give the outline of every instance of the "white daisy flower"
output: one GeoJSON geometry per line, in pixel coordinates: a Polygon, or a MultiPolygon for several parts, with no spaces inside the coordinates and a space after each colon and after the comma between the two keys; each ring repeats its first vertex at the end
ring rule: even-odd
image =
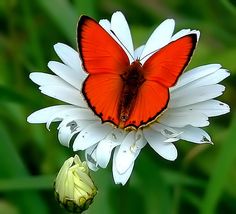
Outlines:
{"type": "MultiPolygon", "coordinates": [[[[214,99],[222,94],[226,88],[218,83],[228,77],[229,73],[218,64],[211,64],[198,67],[184,73],[180,76],[175,86],[170,89],[170,99],[167,108],[155,122],[150,125],[134,130],[129,131],[117,128],[108,123],[102,123],[100,117],[95,115],[88,105],[81,92],[83,83],[87,76],[82,67],[80,58],[78,52],[63,43],[58,43],[53,47],[63,63],[54,61],[49,61],[48,66],[54,74],[50,74],[35,72],[30,74],[30,79],[41,87],[39,88],[43,94],[57,99],[67,103],[64,105],[58,105],[45,108],[32,113],[27,119],[29,123],[46,123],[47,128],[49,129],[51,122],[61,121],[58,127],[58,138],[61,144],[68,147],[72,144],[73,151],[85,150],[86,160],[90,169],[95,171],[99,168],[106,168],[112,156],[113,160],[112,170],[115,183],[125,184],[131,175],[134,165],[135,160],[144,146],[148,144],[162,157],[173,162],[177,157],[177,150],[174,143],[180,139],[199,144],[206,143],[212,143],[209,135],[201,128],[209,125],[208,118],[224,114],[229,112],[229,106],[226,104],[214,99]]],[[[111,21],[106,20],[102,20],[98,23],[119,43],[121,43],[126,47],[124,49],[131,63],[135,59],[141,59],[142,64],[150,57],[154,51],[158,50],[173,41],[189,34],[196,34],[199,40],[199,31],[187,29],[182,30],[173,35],[175,23],[173,19],[168,19],[163,22],[157,27],[148,40],[146,44],[134,50],[130,31],[126,20],[121,12],[117,12],[112,15],[111,21]]]]}

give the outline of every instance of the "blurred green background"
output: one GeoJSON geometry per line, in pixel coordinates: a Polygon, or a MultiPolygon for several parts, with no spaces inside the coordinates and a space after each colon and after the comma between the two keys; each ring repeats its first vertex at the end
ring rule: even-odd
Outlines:
{"type": "Polygon", "coordinates": [[[235,114],[236,52],[236,0],[199,0],[195,1],[179,0],[114,0],[110,1],[100,0],[1,0],[0,5],[0,214],[28,214],[67,213],[55,202],[52,188],[54,179],[63,162],[74,153],[59,144],[57,138],[57,124],[52,125],[51,132],[47,131],[44,125],[31,125],[26,122],[26,117],[35,110],[58,103],[58,102],[41,94],[35,85],[28,78],[30,71],[42,71],[49,72],[47,65],[48,60],[59,60],[53,50],[53,45],[58,42],[62,42],[76,48],[76,24],[81,14],[86,14],[97,19],[105,18],[109,19],[114,11],[121,10],[125,15],[130,25],[136,47],[144,43],[151,33],[160,22],[167,18],[174,18],[176,22],[176,31],[182,28],[200,29],[201,33],[201,38],[189,68],[210,63],[220,63],[231,72],[231,76],[222,83],[226,86],[226,92],[219,99],[231,105],[231,113],[217,118],[212,118],[210,127],[206,129],[212,137],[214,145],[195,145],[184,141],[176,143],[179,153],[178,159],[174,162],[165,161],[147,146],[143,150],[138,158],[129,183],[124,187],[114,184],[110,166],[92,174],[99,191],[92,205],[87,213],[117,214],[122,213],[166,214],[189,213],[236,213],[236,118],[235,114]]]}

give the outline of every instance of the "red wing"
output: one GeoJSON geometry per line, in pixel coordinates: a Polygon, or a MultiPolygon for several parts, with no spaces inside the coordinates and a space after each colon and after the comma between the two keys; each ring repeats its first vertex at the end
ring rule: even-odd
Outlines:
{"type": "Polygon", "coordinates": [[[169,89],[164,86],[163,85],[153,81],[145,81],[140,88],[135,102],[134,107],[129,119],[126,122],[124,127],[133,126],[137,128],[150,122],[151,122],[156,119],[157,116],[165,109],[166,109],[169,99],[169,89]]]}
{"type": "Polygon", "coordinates": [[[117,74],[121,74],[126,68],[129,64],[129,60],[127,55],[118,43],[94,20],[86,16],[82,16],[79,21],[77,31],[77,35],[78,47],[79,51],[85,70],[90,74],[112,73],[117,74]]]}
{"type": "Polygon", "coordinates": [[[117,75],[111,74],[103,74],[99,75],[89,75],[88,77],[84,83],[83,89],[83,93],[89,105],[96,114],[101,118],[103,122],[111,122],[116,125],[120,124],[119,123],[118,111],[120,95],[121,91],[123,87],[123,82],[121,78],[117,75]]]}
{"type": "Polygon", "coordinates": [[[129,65],[129,60],[125,52],[115,40],[94,20],[86,16],[82,16],[78,24],[77,34],[78,46],[84,68],[89,74],[83,85],[82,91],[89,105],[95,113],[101,118],[103,122],[109,121],[116,125],[119,125],[118,112],[120,96],[123,86],[123,82],[120,76],[127,68],[129,65]]]}
{"type": "Polygon", "coordinates": [[[169,88],[174,85],[177,81],[178,77],[179,77],[190,60],[197,41],[197,34],[190,34],[170,43],[155,53],[145,62],[143,66],[144,72],[144,78],[147,80],[155,81],[169,88]]]}
{"type": "MultiPolygon", "coordinates": [[[[127,70],[129,63],[128,58],[124,51],[112,37],[94,20],[86,16],[82,16],[78,25],[78,44],[81,58],[85,69],[89,74],[83,85],[82,91],[88,103],[95,113],[101,118],[103,122],[109,121],[116,125],[120,124],[119,113],[119,107],[121,95],[124,85],[124,83],[120,75],[127,70]]],[[[151,56],[143,65],[143,73],[145,81],[140,87],[129,118],[125,123],[123,127],[133,126],[137,128],[154,120],[167,106],[169,99],[169,87],[173,86],[189,61],[193,52],[197,39],[195,34],[190,34],[170,43],[151,56]]]]}
{"type": "Polygon", "coordinates": [[[133,126],[137,128],[150,122],[154,121],[167,106],[169,101],[169,87],[173,86],[176,82],[178,78],[190,60],[197,41],[197,37],[196,34],[190,34],[170,43],[166,46],[159,50],[155,53],[144,63],[143,68],[143,73],[145,81],[140,88],[131,114],[129,119],[125,123],[124,127],[133,126]]]}

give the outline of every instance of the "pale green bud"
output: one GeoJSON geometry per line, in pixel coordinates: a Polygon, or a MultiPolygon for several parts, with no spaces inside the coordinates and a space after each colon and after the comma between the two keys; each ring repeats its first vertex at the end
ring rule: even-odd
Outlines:
{"type": "Polygon", "coordinates": [[[55,190],[55,194],[56,198],[61,205],[66,209],[71,212],[76,213],[80,213],[87,209],[92,202],[97,192],[97,189],[94,184],[89,174],[89,170],[87,165],[85,161],[82,163],[78,155],[74,155],[76,156],[70,158],[65,161],[57,176],[54,186],[55,190]]]}

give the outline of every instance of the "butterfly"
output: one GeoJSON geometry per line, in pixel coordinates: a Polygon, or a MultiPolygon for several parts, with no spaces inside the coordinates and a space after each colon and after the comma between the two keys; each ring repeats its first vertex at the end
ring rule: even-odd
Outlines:
{"type": "Polygon", "coordinates": [[[197,42],[197,34],[191,33],[171,42],[154,53],[142,64],[140,59],[135,59],[131,64],[128,57],[123,47],[101,26],[93,19],[87,16],[81,16],[77,29],[77,35],[78,49],[84,70],[89,73],[82,86],[82,92],[88,104],[95,114],[101,118],[102,122],[109,122],[117,127],[125,129],[137,129],[145,126],[157,120],[157,119],[167,107],[170,97],[169,88],[175,85],[179,77],[190,60],[197,42]]]}

